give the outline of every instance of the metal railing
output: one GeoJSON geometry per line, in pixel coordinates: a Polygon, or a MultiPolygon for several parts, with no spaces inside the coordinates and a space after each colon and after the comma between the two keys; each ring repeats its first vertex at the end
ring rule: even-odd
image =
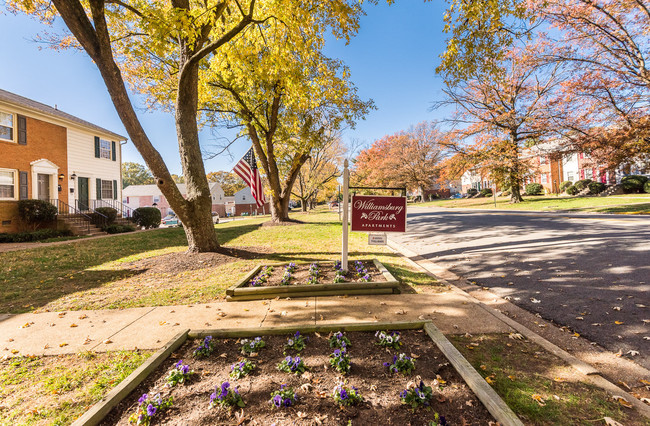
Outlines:
{"type": "Polygon", "coordinates": [[[92,219],[89,215],[85,214],[75,207],[68,204],[61,200],[57,199],[50,199],[49,202],[57,208],[58,216],[65,217],[65,220],[80,228],[85,229],[87,233],[90,233],[90,227],[92,219]]]}
{"type": "Polygon", "coordinates": [[[115,209],[122,218],[130,219],[133,218],[134,209],[129,207],[118,200],[110,200],[112,199],[105,200],[90,200],[90,205],[93,211],[100,207],[109,207],[115,209]]]}

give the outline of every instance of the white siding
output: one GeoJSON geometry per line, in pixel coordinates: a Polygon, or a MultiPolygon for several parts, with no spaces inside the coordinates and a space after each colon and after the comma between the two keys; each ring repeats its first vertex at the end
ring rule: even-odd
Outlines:
{"type": "MultiPolygon", "coordinates": [[[[122,201],[121,164],[121,148],[120,141],[115,140],[116,148],[116,160],[101,158],[95,158],[95,135],[110,141],[114,140],[109,135],[95,134],[68,127],[67,132],[68,147],[67,148],[68,170],[68,175],[76,174],[79,177],[85,177],[89,178],[89,200],[97,200],[96,187],[96,179],[109,180],[117,180],[117,200],[122,201]]],[[[69,205],[75,205],[75,201],[78,197],[77,188],[77,182],[75,181],[74,186],[75,190],[74,194],[69,193],[69,205]]]]}
{"type": "Polygon", "coordinates": [[[250,187],[249,188],[248,186],[234,194],[235,202],[235,204],[254,204],[255,200],[253,199],[250,187]]]}
{"type": "Polygon", "coordinates": [[[580,180],[580,176],[578,164],[578,154],[574,153],[563,156],[562,163],[563,175],[562,180],[565,181],[571,180],[574,184],[578,180],[580,180]]]}

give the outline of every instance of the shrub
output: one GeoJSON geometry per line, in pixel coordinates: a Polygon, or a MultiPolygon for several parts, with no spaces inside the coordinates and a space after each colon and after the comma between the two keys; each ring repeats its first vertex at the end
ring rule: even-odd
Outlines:
{"type": "Polygon", "coordinates": [[[650,180],[648,181],[644,184],[644,192],[649,193],[650,193],[650,180]]]}
{"type": "Polygon", "coordinates": [[[606,185],[600,182],[590,182],[588,185],[589,190],[590,194],[598,194],[605,190],[606,189],[606,185]]]}
{"type": "Polygon", "coordinates": [[[505,190],[507,191],[503,191],[501,195],[504,196],[509,196],[511,195],[511,191],[509,190],[505,190]]]}
{"type": "Polygon", "coordinates": [[[531,183],[527,185],[526,184],[525,191],[527,195],[539,195],[543,194],[544,189],[542,185],[538,183],[531,183]]]}
{"type": "Polygon", "coordinates": [[[570,185],[572,186],[567,187],[565,191],[568,195],[574,195],[578,194],[579,190],[578,189],[575,185],[570,185]]]}
{"type": "Polygon", "coordinates": [[[136,224],[147,229],[154,228],[159,228],[161,221],[161,215],[160,210],[154,207],[141,207],[134,210],[133,218],[136,224]]]}
{"type": "Polygon", "coordinates": [[[110,225],[114,223],[117,218],[117,210],[113,208],[109,207],[100,207],[96,209],[95,208],[95,212],[99,213],[106,217],[107,219],[107,225],[110,225]]]}
{"type": "Polygon", "coordinates": [[[22,200],[18,201],[18,209],[19,217],[30,225],[35,229],[40,225],[46,224],[55,221],[58,212],[56,207],[47,201],[41,200],[31,200],[22,200]]]}
{"type": "Polygon", "coordinates": [[[576,182],[574,185],[578,191],[579,192],[587,188],[588,184],[592,182],[592,180],[590,179],[584,179],[576,182]]]}
{"type": "Polygon", "coordinates": [[[476,195],[478,192],[479,191],[475,188],[470,188],[467,190],[467,194],[471,196],[476,195]]]}
{"type": "Polygon", "coordinates": [[[492,195],[492,189],[488,188],[485,188],[480,191],[483,196],[487,197],[492,195]]]}
{"type": "Polygon", "coordinates": [[[622,178],[621,184],[623,188],[626,192],[639,192],[643,190],[645,184],[648,180],[648,178],[644,176],[634,175],[630,175],[622,178]]]}
{"type": "Polygon", "coordinates": [[[561,190],[559,191],[565,192],[567,188],[573,185],[574,184],[570,181],[563,181],[560,185],[559,189],[561,190]]]}
{"type": "Polygon", "coordinates": [[[41,229],[36,231],[17,233],[0,233],[0,243],[6,243],[29,242],[45,240],[52,238],[72,236],[72,232],[68,230],[41,229]]]}
{"type": "Polygon", "coordinates": [[[112,224],[102,228],[102,232],[103,231],[109,234],[115,234],[122,233],[131,232],[135,231],[135,227],[128,225],[112,224]]]}

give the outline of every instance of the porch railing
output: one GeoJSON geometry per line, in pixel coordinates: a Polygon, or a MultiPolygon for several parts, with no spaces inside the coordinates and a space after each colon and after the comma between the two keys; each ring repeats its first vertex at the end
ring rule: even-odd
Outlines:
{"type": "Polygon", "coordinates": [[[90,233],[90,228],[92,217],[82,212],[78,209],[61,200],[57,199],[50,199],[49,202],[56,207],[58,212],[58,216],[65,217],[66,221],[67,221],[82,229],[85,229],[87,233],[90,233]]]}
{"type": "Polygon", "coordinates": [[[130,219],[133,218],[134,209],[131,208],[118,200],[110,200],[112,199],[104,200],[90,200],[89,205],[94,212],[97,208],[104,207],[109,207],[115,209],[122,218],[130,219]]]}

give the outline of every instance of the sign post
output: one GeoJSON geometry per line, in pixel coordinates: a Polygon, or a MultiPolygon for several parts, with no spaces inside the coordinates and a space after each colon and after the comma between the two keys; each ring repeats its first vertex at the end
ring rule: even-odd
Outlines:
{"type": "Polygon", "coordinates": [[[348,269],[348,223],[349,201],[349,171],[348,167],[349,163],[346,158],[344,162],[343,181],[343,225],[342,248],[341,268],[344,273],[347,273],[348,269]]]}

